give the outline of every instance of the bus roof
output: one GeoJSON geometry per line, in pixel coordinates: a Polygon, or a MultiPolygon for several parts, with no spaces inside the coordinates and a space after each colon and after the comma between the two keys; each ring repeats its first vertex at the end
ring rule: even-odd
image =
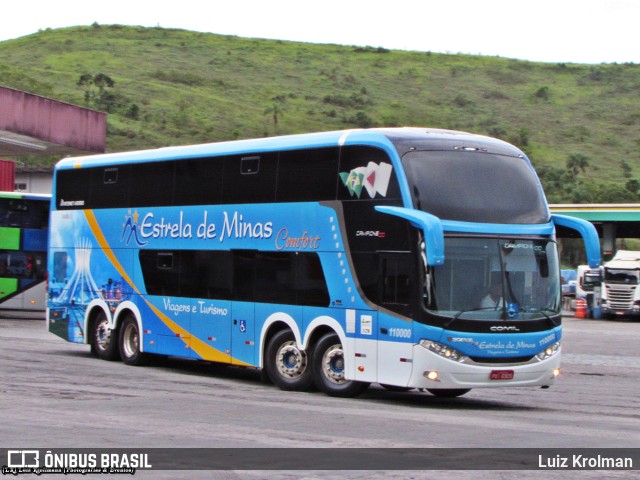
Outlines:
{"type": "Polygon", "coordinates": [[[120,163],[156,161],[211,156],[258,153],[262,152],[363,144],[379,147],[390,152],[394,149],[394,141],[404,141],[427,140],[437,143],[451,144],[469,140],[484,145],[490,145],[501,153],[517,156],[523,155],[516,148],[503,141],[475,134],[450,130],[409,127],[402,128],[370,129],[359,129],[302,134],[193,145],[166,147],[155,149],[124,152],[78,157],[67,158],[58,162],[56,169],[77,168],[90,165],[94,166],[111,165],[120,163]]]}

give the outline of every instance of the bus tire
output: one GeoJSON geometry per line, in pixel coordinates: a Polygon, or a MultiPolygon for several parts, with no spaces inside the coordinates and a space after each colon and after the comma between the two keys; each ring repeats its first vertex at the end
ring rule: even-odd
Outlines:
{"type": "Polygon", "coordinates": [[[309,366],[308,355],[298,347],[293,333],[289,330],[281,330],[270,339],[266,347],[264,363],[267,375],[271,382],[281,389],[289,391],[306,391],[310,389],[313,383],[309,366]]]}
{"type": "Polygon", "coordinates": [[[119,339],[119,347],[121,358],[125,364],[133,366],[139,366],[146,363],[146,355],[142,352],[140,347],[141,337],[138,324],[135,318],[131,315],[127,315],[124,319],[121,325],[119,339]]]}
{"type": "Polygon", "coordinates": [[[112,330],[106,315],[103,311],[100,311],[92,323],[90,335],[91,354],[103,360],[112,361],[119,360],[120,356],[118,348],[118,331],[115,329],[112,330]]]}
{"type": "Polygon", "coordinates": [[[313,376],[313,381],[318,389],[328,395],[339,397],[352,397],[361,393],[369,387],[370,383],[344,379],[344,353],[338,336],[334,333],[327,333],[317,342],[313,350],[311,362],[311,369],[313,376]]]}
{"type": "Polygon", "coordinates": [[[446,398],[452,398],[456,397],[461,396],[469,392],[472,389],[427,389],[428,392],[437,397],[446,398]]]}

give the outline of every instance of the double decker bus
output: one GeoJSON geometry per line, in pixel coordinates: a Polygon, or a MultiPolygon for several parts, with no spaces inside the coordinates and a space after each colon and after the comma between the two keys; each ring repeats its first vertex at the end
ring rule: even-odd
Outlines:
{"type": "Polygon", "coordinates": [[[535,171],[522,151],[502,141],[462,132],[411,128],[327,132],[64,159],[55,168],[50,232],[48,330],[71,342],[88,343],[97,357],[140,366],[155,353],[264,369],[269,379],[283,390],[306,390],[314,386],[332,396],[354,396],[374,382],[393,389],[423,388],[439,396],[456,396],[478,387],[551,385],[559,371],[562,329],[560,272],[555,239],[555,225],[576,229],[584,238],[590,263],[599,263],[599,242],[594,226],[581,220],[551,214],[535,171]]]}
{"type": "Polygon", "coordinates": [[[46,306],[46,293],[45,282],[46,272],[47,232],[50,196],[44,195],[0,192],[0,315],[23,315],[44,314],[46,306]]]}

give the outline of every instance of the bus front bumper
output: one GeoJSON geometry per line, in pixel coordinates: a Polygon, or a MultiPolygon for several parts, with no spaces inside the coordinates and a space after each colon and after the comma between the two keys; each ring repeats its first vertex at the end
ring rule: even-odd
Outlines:
{"type": "Polygon", "coordinates": [[[553,356],[544,360],[533,359],[530,363],[522,364],[499,363],[483,364],[473,362],[469,363],[453,361],[436,354],[419,345],[415,345],[414,350],[412,375],[408,386],[415,388],[436,389],[464,389],[492,387],[535,386],[551,386],[559,373],[560,361],[560,350],[553,356]]]}

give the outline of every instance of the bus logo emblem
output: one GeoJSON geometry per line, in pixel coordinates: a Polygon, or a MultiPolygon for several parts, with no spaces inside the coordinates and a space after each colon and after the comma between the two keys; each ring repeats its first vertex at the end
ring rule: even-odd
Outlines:
{"type": "Polygon", "coordinates": [[[393,168],[391,164],[383,162],[377,164],[370,161],[366,167],[360,167],[353,169],[349,172],[340,172],[339,175],[343,183],[347,188],[351,196],[361,197],[362,191],[365,190],[370,198],[374,198],[378,193],[381,197],[386,197],[391,175],[393,168]]]}
{"type": "Polygon", "coordinates": [[[127,246],[133,236],[135,241],[138,246],[143,246],[149,243],[145,241],[141,241],[138,235],[138,223],[139,215],[137,211],[132,214],[130,209],[127,215],[125,215],[125,222],[123,225],[123,229],[121,237],[121,241],[124,241],[127,246]],[[125,242],[125,237],[128,232],[128,235],[125,242]]]}

